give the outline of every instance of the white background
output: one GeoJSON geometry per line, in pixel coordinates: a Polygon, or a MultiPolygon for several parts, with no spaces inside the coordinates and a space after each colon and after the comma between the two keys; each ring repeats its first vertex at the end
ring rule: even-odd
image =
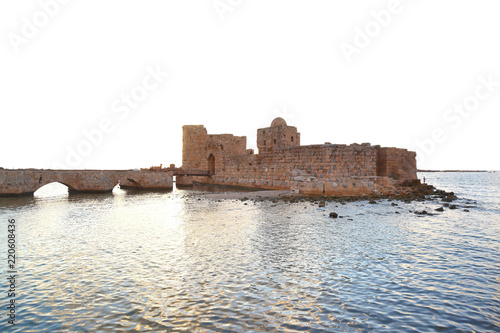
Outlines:
{"type": "Polygon", "coordinates": [[[248,148],[255,148],[256,128],[268,127],[275,116],[281,116],[300,131],[303,145],[328,142],[345,144],[366,142],[415,150],[422,156],[418,167],[425,169],[475,169],[500,170],[500,161],[498,157],[500,86],[467,117],[451,122],[443,118],[447,109],[473,95],[482,75],[500,83],[500,1],[460,1],[400,0],[398,13],[391,15],[390,21],[371,37],[348,61],[340,45],[354,45],[358,32],[376,22],[371,13],[387,10],[391,1],[261,0],[221,0],[230,10],[219,12],[212,0],[196,1],[73,0],[54,9],[47,22],[43,22],[42,1],[23,0],[0,2],[0,168],[48,168],[64,165],[75,168],[124,169],[171,163],[181,165],[182,125],[203,124],[212,134],[229,133],[247,137],[248,148]],[[139,85],[147,74],[146,68],[159,67],[170,75],[124,118],[113,112],[113,102],[139,85]],[[98,129],[102,119],[110,119],[114,129],[89,145],[83,132],[98,129]],[[26,21],[33,23],[35,16],[40,19],[36,33],[25,39],[26,21]],[[87,148],[78,161],[68,162],[68,151],[87,148]],[[440,143],[433,139],[432,132],[441,128],[440,143]],[[25,38],[21,44],[13,42],[13,36],[25,38]]]}

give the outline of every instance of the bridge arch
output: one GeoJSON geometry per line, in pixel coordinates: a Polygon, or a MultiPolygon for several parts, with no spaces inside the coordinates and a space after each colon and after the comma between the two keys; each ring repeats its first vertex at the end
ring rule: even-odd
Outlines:
{"type": "Polygon", "coordinates": [[[48,192],[52,192],[55,194],[60,194],[67,193],[75,189],[71,186],[65,183],[57,181],[49,181],[42,184],[42,182],[39,182],[40,187],[39,185],[37,188],[33,193],[36,195],[42,194],[41,195],[47,194],[48,192]]]}

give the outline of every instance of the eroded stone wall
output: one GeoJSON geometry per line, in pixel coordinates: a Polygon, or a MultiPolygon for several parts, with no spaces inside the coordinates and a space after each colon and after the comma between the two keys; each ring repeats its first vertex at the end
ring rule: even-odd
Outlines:
{"type": "Polygon", "coordinates": [[[397,180],[406,180],[417,179],[416,172],[417,171],[416,164],[416,153],[405,150],[407,149],[389,148],[379,148],[377,152],[377,174],[380,176],[385,176],[397,180]]]}

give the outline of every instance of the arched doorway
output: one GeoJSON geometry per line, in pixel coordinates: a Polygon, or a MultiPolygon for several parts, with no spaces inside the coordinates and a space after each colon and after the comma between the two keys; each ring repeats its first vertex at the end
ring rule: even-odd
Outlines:
{"type": "Polygon", "coordinates": [[[210,154],[208,158],[208,168],[210,175],[214,175],[215,173],[215,158],[213,154],[210,154]]]}

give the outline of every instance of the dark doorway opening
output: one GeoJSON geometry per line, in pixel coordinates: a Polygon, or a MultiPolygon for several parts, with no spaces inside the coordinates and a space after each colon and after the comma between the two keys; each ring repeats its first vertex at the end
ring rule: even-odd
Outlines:
{"type": "Polygon", "coordinates": [[[208,168],[210,176],[215,174],[215,158],[213,154],[210,154],[208,158],[208,168]]]}

